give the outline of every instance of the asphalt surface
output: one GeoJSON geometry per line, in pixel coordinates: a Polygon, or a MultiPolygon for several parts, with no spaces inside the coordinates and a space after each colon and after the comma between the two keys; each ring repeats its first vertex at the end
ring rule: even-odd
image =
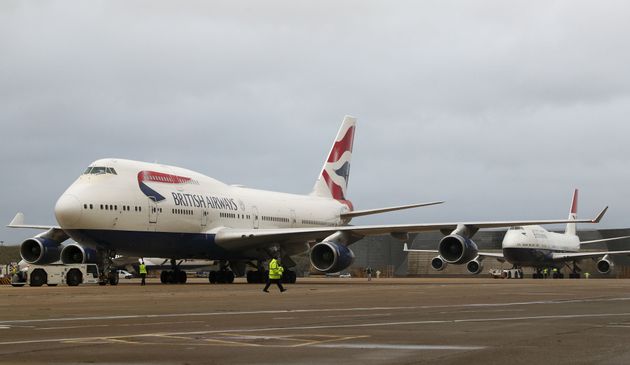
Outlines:
{"type": "Polygon", "coordinates": [[[370,364],[530,364],[553,363],[589,364],[630,364],[630,280],[592,280],[410,279],[343,279],[301,279],[282,294],[273,286],[270,293],[263,293],[260,286],[240,282],[230,285],[211,285],[200,279],[185,285],[162,285],[153,280],[142,288],[136,279],[121,281],[119,286],[100,286],[21,288],[0,286],[0,364],[370,364]]]}

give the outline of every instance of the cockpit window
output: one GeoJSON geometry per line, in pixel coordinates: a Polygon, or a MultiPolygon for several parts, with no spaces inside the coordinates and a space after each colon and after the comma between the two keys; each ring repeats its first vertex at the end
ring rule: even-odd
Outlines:
{"type": "Polygon", "coordinates": [[[117,175],[115,169],[108,167],[98,167],[96,166],[92,167],[93,166],[89,167],[85,170],[84,174],[92,174],[96,175],[105,174],[110,174],[117,175]]]}

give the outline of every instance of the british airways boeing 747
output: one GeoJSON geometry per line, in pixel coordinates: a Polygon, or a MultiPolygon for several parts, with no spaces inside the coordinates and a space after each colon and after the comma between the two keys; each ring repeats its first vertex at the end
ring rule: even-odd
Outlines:
{"type": "MultiPolygon", "coordinates": [[[[265,191],[229,185],[197,172],[178,167],[112,158],[94,161],[60,197],[54,209],[59,226],[25,225],[23,215],[19,212],[8,227],[41,229],[46,231],[24,241],[21,246],[21,256],[27,263],[44,264],[59,261],[66,263],[98,262],[103,274],[102,283],[118,283],[110,264],[115,255],[171,258],[172,270],[162,272],[162,282],[186,282],[186,274],[177,267],[177,259],[211,259],[220,261],[220,270],[211,273],[210,282],[232,282],[235,276],[247,275],[248,282],[260,282],[263,277],[263,262],[278,254],[286,268],[296,266],[290,257],[308,251],[313,268],[325,273],[337,272],[351,265],[355,256],[349,246],[366,236],[387,234],[405,240],[408,233],[440,230],[466,243],[478,229],[539,224],[567,223],[567,220],[552,220],[389,225],[348,225],[352,218],[361,216],[442,203],[436,202],[367,210],[355,210],[347,195],[347,190],[356,120],[346,116],[310,194],[302,195],[265,191]],[[70,237],[77,243],[65,243],[70,237]]],[[[288,281],[295,282],[295,273],[289,270],[285,274],[288,281]]],[[[603,212],[595,219],[581,222],[598,222],[603,212]]]]}

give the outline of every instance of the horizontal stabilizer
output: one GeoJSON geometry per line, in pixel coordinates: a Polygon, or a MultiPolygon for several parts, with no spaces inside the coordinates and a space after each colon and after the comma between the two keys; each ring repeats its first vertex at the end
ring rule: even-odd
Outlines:
{"type": "Polygon", "coordinates": [[[601,239],[585,241],[580,242],[581,245],[587,244],[600,243],[617,240],[627,239],[630,238],[630,236],[620,236],[622,237],[617,237],[601,239]]]}
{"type": "Polygon", "coordinates": [[[421,207],[436,205],[445,203],[443,201],[437,201],[433,202],[414,204],[401,206],[397,206],[382,208],[373,209],[365,210],[360,210],[344,213],[340,215],[342,219],[354,218],[354,217],[370,215],[383,213],[414,208],[421,207]]]}

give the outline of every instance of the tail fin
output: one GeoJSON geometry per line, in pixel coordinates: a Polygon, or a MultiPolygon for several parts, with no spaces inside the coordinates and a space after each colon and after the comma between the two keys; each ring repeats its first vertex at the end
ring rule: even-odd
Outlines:
{"type": "MultiPolygon", "coordinates": [[[[575,189],[573,194],[571,207],[569,215],[568,220],[576,220],[577,218],[578,196],[578,189],[575,189]]],[[[568,223],[566,227],[565,234],[568,235],[576,235],[576,224],[574,223],[568,223]]]]}
{"type": "Polygon", "coordinates": [[[313,189],[311,195],[330,198],[342,201],[351,205],[347,198],[347,190],[355,129],[356,129],[356,119],[350,116],[346,116],[343,121],[331,149],[313,189]]]}

